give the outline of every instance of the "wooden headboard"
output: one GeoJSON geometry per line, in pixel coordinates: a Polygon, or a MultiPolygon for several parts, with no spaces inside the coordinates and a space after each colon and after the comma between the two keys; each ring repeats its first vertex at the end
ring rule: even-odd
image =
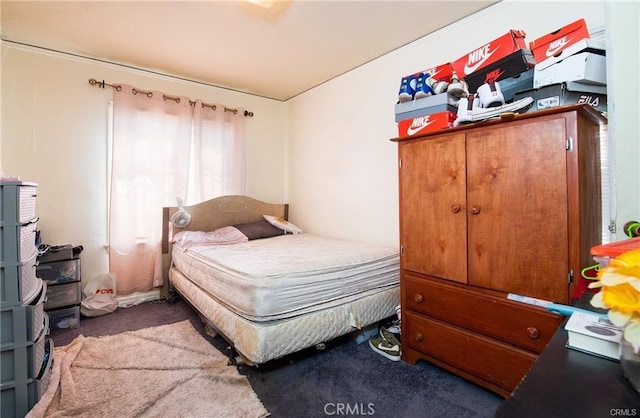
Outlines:
{"type": "Polygon", "coordinates": [[[162,256],[164,285],[161,294],[166,295],[168,288],[168,274],[171,263],[172,242],[170,238],[176,233],[182,231],[211,231],[226,226],[255,222],[264,219],[262,215],[272,215],[288,220],[288,204],[274,204],[261,201],[247,196],[238,195],[220,196],[191,206],[183,207],[191,216],[191,222],[184,228],[176,228],[170,223],[171,216],[178,211],[178,207],[164,207],[162,221],[162,256]]]}

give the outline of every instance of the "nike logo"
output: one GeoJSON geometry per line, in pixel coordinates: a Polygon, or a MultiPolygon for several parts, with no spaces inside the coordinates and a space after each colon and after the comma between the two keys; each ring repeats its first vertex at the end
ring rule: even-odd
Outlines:
{"type": "Polygon", "coordinates": [[[392,347],[388,347],[383,344],[384,343],[379,343],[377,347],[379,349],[385,351],[395,351],[399,352],[400,350],[400,348],[396,345],[395,345],[392,347]]]}
{"type": "Polygon", "coordinates": [[[464,74],[467,75],[472,73],[482,66],[500,47],[500,45],[492,51],[488,51],[491,45],[489,44],[469,54],[467,62],[464,68],[464,74]]]}
{"type": "Polygon", "coordinates": [[[435,121],[429,121],[429,116],[425,116],[423,117],[414,118],[414,119],[411,125],[407,130],[407,135],[409,136],[419,132],[424,129],[430,125],[435,121]]]}
{"type": "Polygon", "coordinates": [[[559,51],[564,48],[569,44],[569,41],[566,36],[550,43],[546,52],[546,57],[550,57],[554,55],[559,51]]]}

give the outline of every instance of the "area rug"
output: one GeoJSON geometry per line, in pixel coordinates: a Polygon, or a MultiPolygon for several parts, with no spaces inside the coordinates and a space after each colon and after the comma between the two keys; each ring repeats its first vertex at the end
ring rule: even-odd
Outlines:
{"type": "Polygon", "coordinates": [[[227,365],[228,359],[200,335],[187,320],[177,323],[121,333],[113,336],[95,337],[79,336],[68,345],[54,348],[54,362],[49,385],[39,401],[26,417],[180,417],[265,417],[269,415],[245,377],[239,374],[235,367],[227,365]]]}

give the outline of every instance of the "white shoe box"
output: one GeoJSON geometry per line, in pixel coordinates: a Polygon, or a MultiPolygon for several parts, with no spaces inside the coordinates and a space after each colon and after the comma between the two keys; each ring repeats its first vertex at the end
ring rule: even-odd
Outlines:
{"type": "Polygon", "coordinates": [[[589,84],[602,85],[606,85],[606,57],[592,52],[582,52],[567,57],[560,61],[547,66],[543,65],[547,60],[540,64],[536,64],[534,68],[534,80],[533,87],[538,88],[547,85],[558,83],[573,81],[589,84]]]}

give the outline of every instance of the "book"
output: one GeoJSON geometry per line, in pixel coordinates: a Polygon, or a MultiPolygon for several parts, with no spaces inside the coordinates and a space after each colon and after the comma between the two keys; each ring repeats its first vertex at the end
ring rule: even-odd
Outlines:
{"type": "Polygon", "coordinates": [[[619,361],[620,355],[620,342],[624,333],[621,328],[614,325],[606,318],[595,313],[592,314],[584,311],[579,311],[572,313],[565,326],[568,333],[568,338],[567,347],[612,360],[619,361]]]}

